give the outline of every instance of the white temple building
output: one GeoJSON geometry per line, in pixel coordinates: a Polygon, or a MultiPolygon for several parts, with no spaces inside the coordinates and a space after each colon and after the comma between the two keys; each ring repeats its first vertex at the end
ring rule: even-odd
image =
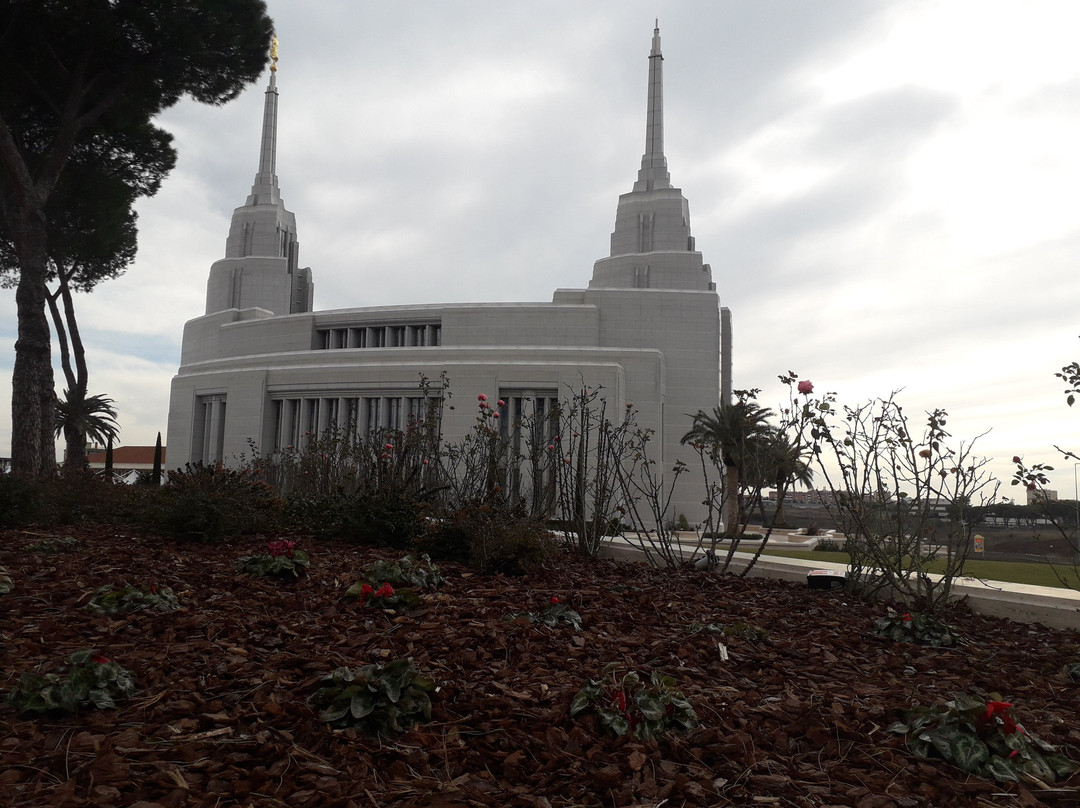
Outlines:
{"type": "Polygon", "coordinates": [[[314,311],[312,270],[299,267],[296,217],[283,206],[275,166],[278,107],[275,65],[266,92],[259,169],[246,203],[234,211],[225,256],[210,267],[205,314],[185,324],[180,367],[172,382],[167,442],[170,465],[236,461],[252,442],[261,453],[303,445],[306,437],[333,427],[344,430],[401,429],[422,405],[419,378],[448,375],[458,407],[443,412],[443,438],[457,440],[475,425],[475,411],[465,403],[480,393],[506,402],[505,423],[526,412],[543,412],[581,387],[602,387],[610,412],[620,417],[626,404],[633,404],[639,426],[654,430],[652,449],[659,468],[669,472],[679,458],[691,465],[675,493],[671,517],[683,513],[693,522],[703,518],[703,491],[691,449],[679,443],[698,410],[711,411],[730,390],[730,315],[720,304],[713,277],[690,232],[688,200],[671,183],[663,148],[662,57],[658,27],[650,51],[645,154],[632,189],[619,197],[609,255],[596,261],[587,288],[555,290],[551,302],[380,306],[314,311]]]}

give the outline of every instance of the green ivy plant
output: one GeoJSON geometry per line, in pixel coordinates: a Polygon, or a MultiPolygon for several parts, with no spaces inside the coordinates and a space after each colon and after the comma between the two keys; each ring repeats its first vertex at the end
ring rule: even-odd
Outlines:
{"type": "Polygon", "coordinates": [[[21,715],[41,715],[65,712],[74,712],[82,708],[110,709],[116,706],[116,700],[131,695],[135,688],[131,672],[91,648],[73,652],[68,658],[68,664],[58,673],[23,673],[18,684],[7,697],[8,703],[21,715]]]}
{"type": "Polygon", "coordinates": [[[119,587],[104,586],[97,590],[87,605],[87,609],[97,614],[115,615],[147,610],[172,611],[179,608],[179,602],[170,587],[159,587],[152,583],[149,587],[137,588],[130,585],[119,587]]]}
{"type": "Polygon", "coordinates": [[[956,637],[946,623],[927,614],[915,613],[899,613],[889,608],[887,615],[876,620],[872,628],[872,633],[895,642],[907,642],[936,647],[947,647],[955,645],[956,637]]]}
{"type": "Polygon", "coordinates": [[[340,667],[322,680],[322,687],[309,698],[322,720],[337,728],[354,727],[371,739],[394,739],[407,731],[414,725],[429,721],[431,717],[430,693],[434,690],[434,683],[418,673],[411,659],[392,661],[384,665],[370,663],[353,672],[347,667],[340,667]]]}
{"type": "Polygon", "coordinates": [[[996,693],[990,701],[960,693],[942,706],[918,706],[904,713],[902,719],[893,723],[888,731],[904,735],[909,749],[923,759],[935,755],[966,772],[1000,781],[1019,781],[1023,773],[1046,783],[1067,777],[1077,770],[1076,765],[1014,720],[1011,703],[1000,701],[996,693]]]}
{"type": "Polygon", "coordinates": [[[380,560],[365,567],[364,578],[369,581],[383,581],[398,587],[410,587],[421,590],[436,589],[444,580],[438,567],[433,563],[427,553],[420,556],[422,564],[414,560],[410,554],[396,561],[380,560]]]}
{"type": "Polygon", "coordinates": [[[504,619],[508,621],[524,621],[530,623],[539,623],[552,628],[556,627],[559,623],[565,623],[571,625],[575,631],[580,631],[582,627],[582,619],[579,613],[567,605],[560,602],[558,598],[553,596],[550,600],[550,604],[541,613],[529,612],[518,612],[509,614],[504,619]]]}
{"type": "Polygon", "coordinates": [[[267,543],[267,553],[250,556],[244,556],[237,559],[235,569],[239,573],[263,577],[299,577],[306,572],[310,562],[308,555],[302,550],[296,549],[296,542],[291,540],[278,540],[267,543]]]}
{"type": "Polygon", "coordinates": [[[25,552],[31,553],[48,554],[61,554],[75,551],[79,549],[80,545],[79,541],[71,536],[65,536],[63,537],[54,537],[48,538],[36,543],[28,545],[23,548],[25,552]]]}
{"type": "Polygon", "coordinates": [[[619,677],[616,673],[617,665],[612,663],[605,667],[602,678],[591,680],[575,695],[570,707],[571,717],[590,709],[596,715],[601,725],[617,736],[631,734],[640,739],[653,738],[671,729],[687,730],[698,725],[698,719],[692,706],[682,693],[674,688],[674,679],[655,670],[649,680],[651,687],[645,684],[638,673],[631,671],[619,677]]]}

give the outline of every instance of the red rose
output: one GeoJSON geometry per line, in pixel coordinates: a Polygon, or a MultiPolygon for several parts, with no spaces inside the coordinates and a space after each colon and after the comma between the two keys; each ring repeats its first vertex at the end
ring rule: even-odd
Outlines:
{"type": "Polygon", "coordinates": [[[552,596],[550,600],[550,603],[554,605],[560,603],[560,599],[556,596],[552,596]]]}

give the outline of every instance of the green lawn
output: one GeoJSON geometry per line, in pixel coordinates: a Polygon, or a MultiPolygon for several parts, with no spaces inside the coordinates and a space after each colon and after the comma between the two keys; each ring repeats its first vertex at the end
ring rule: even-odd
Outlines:
{"type": "MultiPolygon", "coordinates": [[[[1064,587],[1049,564],[1024,562],[1007,562],[976,560],[969,560],[965,566],[965,575],[988,580],[1052,587],[1064,587]]],[[[775,549],[767,548],[763,554],[777,556],[846,564],[849,560],[847,554],[842,552],[821,552],[775,549]]],[[[1071,588],[1080,589],[1080,582],[1075,569],[1067,566],[1060,566],[1056,568],[1071,582],[1071,588]]],[[[943,561],[931,566],[930,572],[941,572],[944,567],[943,561]]]]}

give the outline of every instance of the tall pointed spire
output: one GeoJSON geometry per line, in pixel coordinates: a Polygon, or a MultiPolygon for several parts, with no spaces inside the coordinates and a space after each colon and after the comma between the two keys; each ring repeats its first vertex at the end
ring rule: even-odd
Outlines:
{"type": "Polygon", "coordinates": [[[278,57],[278,41],[276,36],[272,39],[271,54],[271,71],[269,83],[265,93],[264,110],[260,151],[259,167],[247,205],[272,203],[281,199],[276,173],[277,122],[278,110],[278,93],[276,85],[276,76],[278,57]]]}
{"type": "Polygon", "coordinates": [[[208,284],[206,314],[228,310],[259,308],[279,315],[313,310],[313,287],[310,269],[298,266],[298,243],[295,216],[285,208],[280,192],[276,170],[278,95],[276,80],[279,41],[274,37],[271,48],[271,71],[265,97],[258,171],[245,204],[234,210],[224,258],[212,265],[208,284]]]}
{"type": "Polygon", "coordinates": [[[664,152],[662,55],[658,20],[653,32],[649,61],[649,78],[645,151],[636,180],[631,191],[620,196],[609,256],[595,262],[590,288],[639,288],[701,290],[715,291],[710,269],[696,249],[690,227],[689,206],[680,189],[672,186],[664,152]]]}
{"type": "Polygon", "coordinates": [[[657,19],[655,25],[649,59],[649,78],[645,150],[637,181],[634,186],[634,191],[643,191],[671,187],[670,178],[664,153],[663,118],[663,61],[659,28],[657,19]]]}

